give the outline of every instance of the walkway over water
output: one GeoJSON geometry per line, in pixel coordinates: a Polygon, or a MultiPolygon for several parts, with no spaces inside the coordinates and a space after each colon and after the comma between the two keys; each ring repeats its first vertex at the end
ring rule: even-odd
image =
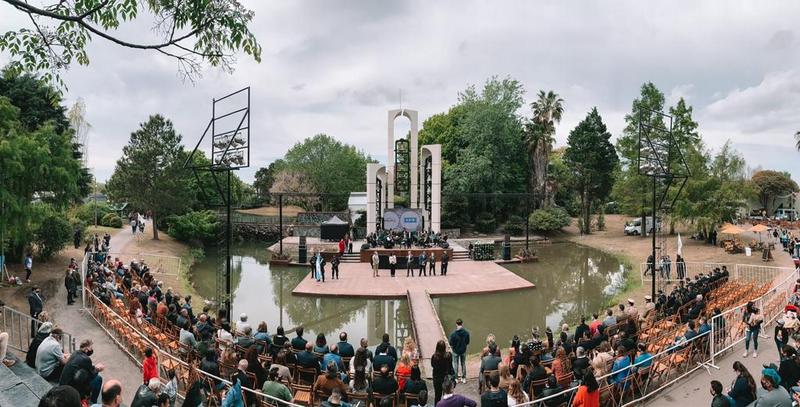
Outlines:
{"type": "Polygon", "coordinates": [[[432,369],[430,364],[430,360],[435,351],[436,343],[440,340],[447,340],[440,321],[428,292],[422,289],[409,290],[407,294],[409,310],[413,324],[414,334],[417,339],[418,350],[420,353],[421,364],[427,376],[432,375],[432,369]]]}

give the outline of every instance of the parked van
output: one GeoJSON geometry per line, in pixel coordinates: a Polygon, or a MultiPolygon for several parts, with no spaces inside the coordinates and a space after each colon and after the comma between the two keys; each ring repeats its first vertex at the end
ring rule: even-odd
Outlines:
{"type": "MultiPolygon", "coordinates": [[[[641,225],[642,217],[632,219],[625,224],[624,231],[625,235],[640,235],[641,231],[641,225]]],[[[653,217],[651,216],[646,217],[647,224],[646,228],[648,232],[648,234],[653,232],[653,217]]],[[[658,232],[661,230],[661,219],[657,217],[656,227],[658,232]]]]}
{"type": "Polygon", "coordinates": [[[788,209],[780,208],[775,210],[774,214],[775,220],[780,220],[795,221],[797,218],[797,212],[793,209],[788,209]]]}

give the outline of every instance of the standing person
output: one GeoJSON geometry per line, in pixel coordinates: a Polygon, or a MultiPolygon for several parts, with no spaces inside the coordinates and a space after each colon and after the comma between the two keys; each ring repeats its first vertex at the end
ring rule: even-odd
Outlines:
{"type": "Polygon", "coordinates": [[[411,251],[409,249],[407,256],[407,277],[411,276],[412,278],[414,275],[414,270],[412,266],[413,260],[413,256],[411,251]]]}
{"type": "Polygon", "coordinates": [[[784,325],[785,323],[783,319],[779,319],[776,324],[773,337],[779,353],[779,357],[783,356],[782,355],[782,351],[784,346],[788,344],[789,336],[789,332],[784,325]]]}
{"type": "Polygon", "coordinates": [[[422,251],[419,256],[418,261],[419,268],[418,277],[422,276],[426,276],[426,270],[427,258],[424,251],[422,251]]]}
{"type": "Polygon", "coordinates": [[[450,345],[455,356],[453,360],[453,369],[456,381],[460,378],[462,383],[466,383],[466,363],[465,356],[470,340],[469,332],[463,327],[463,322],[460,318],[456,320],[456,329],[450,334],[449,341],[450,345]],[[459,364],[461,367],[461,372],[462,376],[459,376],[459,364]]]}
{"type": "Polygon", "coordinates": [[[733,363],[733,368],[737,375],[728,394],[735,402],[735,407],[746,407],[756,399],[756,387],[754,379],[745,366],[741,362],[737,361],[733,363]]]}
{"type": "Polygon", "coordinates": [[[654,276],[654,269],[655,271],[654,264],[654,258],[652,254],[652,252],[647,258],[647,267],[643,274],[643,275],[647,276],[648,272],[653,276],[654,276]]]}
{"type": "Polygon", "coordinates": [[[763,320],[763,316],[761,316],[760,311],[756,308],[752,302],[749,302],[746,307],[743,320],[746,325],[745,342],[745,350],[742,357],[748,357],[750,341],[752,338],[754,351],[752,357],[757,358],[758,342],[758,338],[763,320]]]}
{"type": "Polygon", "coordinates": [[[148,347],[144,350],[145,358],[142,365],[143,373],[143,383],[149,383],[150,379],[159,377],[157,360],[152,348],[148,347]]]}
{"type": "Polygon", "coordinates": [[[389,255],[390,275],[391,277],[395,277],[397,258],[394,252],[391,252],[390,257],[389,255]]]}
{"type": "Polygon", "coordinates": [[[435,397],[434,401],[436,405],[441,400],[445,378],[448,378],[452,383],[453,371],[452,354],[446,351],[446,344],[443,340],[439,340],[436,345],[435,352],[431,357],[432,375],[435,397]]]}
{"type": "Polygon", "coordinates": [[[33,286],[31,292],[28,297],[30,315],[32,316],[30,332],[31,330],[31,337],[35,336],[37,329],[37,320],[39,316],[43,309],[43,303],[44,299],[41,295],[41,289],[37,286],[33,286]]]}
{"type": "Polygon", "coordinates": [[[340,255],[335,255],[331,261],[332,270],[331,271],[331,279],[339,279],[339,269],[338,269],[340,262],[340,255]]]}
{"type": "Polygon", "coordinates": [[[24,267],[26,274],[26,282],[30,284],[30,277],[32,273],[32,266],[33,262],[31,253],[27,253],[25,258],[24,261],[24,267]]]}
{"type": "Polygon", "coordinates": [[[324,272],[324,268],[325,262],[323,257],[320,251],[317,251],[314,261],[315,267],[315,273],[316,281],[319,282],[320,280],[324,283],[325,279],[324,272]]]}
{"type": "Polygon", "coordinates": [[[686,277],[686,266],[685,261],[681,255],[677,253],[676,258],[676,263],[675,261],[678,280],[684,281],[686,277]]]}
{"type": "Polygon", "coordinates": [[[449,257],[448,252],[445,250],[442,255],[441,262],[441,274],[442,276],[446,276],[448,267],[449,257]]]}
{"type": "Polygon", "coordinates": [[[436,271],[435,266],[436,265],[435,254],[432,250],[429,256],[428,260],[430,268],[430,273],[431,277],[436,275],[436,271]]]}
{"type": "Polygon", "coordinates": [[[373,253],[372,257],[373,277],[379,277],[379,257],[377,251],[373,253]]]}
{"type": "Polygon", "coordinates": [[[72,269],[67,269],[65,273],[64,284],[67,291],[67,305],[72,305],[74,302],[74,297],[76,289],[76,283],[74,278],[72,275],[72,269]]]}
{"type": "Polygon", "coordinates": [[[343,236],[338,243],[338,255],[340,256],[344,254],[346,243],[345,244],[345,239],[343,236]]]}

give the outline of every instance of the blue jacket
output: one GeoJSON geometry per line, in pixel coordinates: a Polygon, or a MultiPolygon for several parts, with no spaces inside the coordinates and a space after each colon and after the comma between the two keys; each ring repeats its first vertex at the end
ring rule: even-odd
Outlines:
{"type": "Polygon", "coordinates": [[[450,334],[449,343],[452,349],[453,353],[458,354],[463,354],[465,353],[470,342],[470,336],[467,330],[462,327],[461,329],[457,329],[450,334]]]}

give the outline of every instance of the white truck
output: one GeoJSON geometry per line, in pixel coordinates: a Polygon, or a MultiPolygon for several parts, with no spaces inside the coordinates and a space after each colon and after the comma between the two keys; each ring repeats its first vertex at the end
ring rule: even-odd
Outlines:
{"type": "MultiPolygon", "coordinates": [[[[625,235],[632,235],[636,236],[641,234],[641,226],[642,218],[638,217],[630,220],[626,223],[624,227],[624,231],[625,235]]],[[[647,224],[646,229],[648,234],[653,231],[653,216],[647,216],[646,219],[647,224]]],[[[657,231],[661,231],[661,219],[656,217],[656,225],[657,231]]]]}

